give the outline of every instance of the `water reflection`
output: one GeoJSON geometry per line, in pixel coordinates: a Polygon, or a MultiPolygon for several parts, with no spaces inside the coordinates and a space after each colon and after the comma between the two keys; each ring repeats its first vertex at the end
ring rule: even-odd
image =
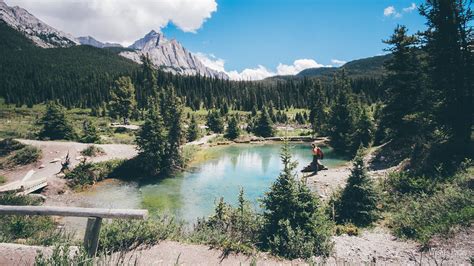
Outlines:
{"type": "MultiPolygon", "coordinates": [[[[152,212],[163,212],[173,214],[188,222],[194,222],[197,217],[207,216],[212,213],[215,201],[221,197],[235,205],[240,187],[244,188],[246,196],[254,206],[258,207],[258,198],[261,198],[278,175],[282,167],[279,156],[281,145],[277,144],[264,144],[262,145],[237,145],[225,147],[217,147],[210,151],[217,156],[209,160],[194,166],[192,170],[173,177],[147,184],[142,184],[139,188],[135,187],[124,189],[123,186],[130,186],[120,183],[111,183],[106,185],[107,189],[91,192],[87,195],[93,203],[99,201],[104,203],[111,200],[113,205],[123,208],[131,205],[148,209],[152,212]],[[119,193],[122,197],[115,197],[119,193]]],[[[311,160],[310,144],[295,144],[291,150],[294,160],[298,161],[298,171],[307,165],[311,160]]],[[[322,162],[330,168],[344,163],[343,159],[339,158],[329,149],[323,148],[326,159],[322,162]]]]}

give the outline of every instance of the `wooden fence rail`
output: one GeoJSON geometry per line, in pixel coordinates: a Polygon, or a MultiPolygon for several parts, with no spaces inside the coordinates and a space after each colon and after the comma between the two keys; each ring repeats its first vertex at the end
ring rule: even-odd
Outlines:
{"type": "Polygon", "coordinates": [[[84,217],[88,218],[84,240],[84,245],[90,257],[96,254],[99,242],[99,236],[101,224],[103,218],[120,219],[138,219],[145,220],[148,216],[148,210],[126,209],[115,209],[93,208],[65,207],[41,206],[16,206],[0,205],[0,215],[31,215],[54,216],[84,217]]]}

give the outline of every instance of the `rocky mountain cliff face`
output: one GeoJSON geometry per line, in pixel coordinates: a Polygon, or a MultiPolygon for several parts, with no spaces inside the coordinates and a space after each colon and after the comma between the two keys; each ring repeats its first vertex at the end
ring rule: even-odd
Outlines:
{"type": "Polygon", "coordinates": [[[119,54],[123,56],[139,63],[141,62],[140,57],[144,55],[149,57],[154,65],[159,68],[173,73],[189,75],[199,75],[224,79],[228,79],[227,74],[213,70],[207,67],[194,55],[183,47],[179,42],[174,39],[170,40],[166,39],[162,34],[152,30],[152,31],[128,47],[137,51],[124,51],[119,54]]]}
{"type": "MultiPolygon", "coordinates": [[[[152,62],[157,68],[177,74],[192,75],[199,75],[224,79],[229,79],[225,73],[216,71],[207,67],[194,55],[183,47],[180,43],[175,40],[168,40],[160,33],[152,31],[128,47],[136,51],[124,51],[119,54],[136,62],[141,63],[140,57],[143,55],[149,56],[152,62]]],[[[58,30],[48,25],[37,18],[26,10],[18,6],[10,7],[2,0],[0,0],[0,21],[4,22],[12,28],[22,33],[31,40],[38,46],[44,48],[70,47],[81,44],[88,45],[100,48],[111,47],[121,47],[121,45],[112,43],[104,43],[97,40],[90,36],[75,38],[73,36],[58,30]]]]}
{"type": "Polygon", "coordinates": [[[115,47],[123,47],[119,44],[115,43],[110,43],[106,42],[106,43],[101,42],[90,36],[86,36],[84,37],[79,37],[77,38],[78,42],[82,45],[88,45],[93,46],[98,48],[115,47]]]}
{"type": "Polygon", "coordinates": [[[30,39],[38,46],[43,48],[66,47],[74,46],[78,44],[77,40],[73,36],[57,30],[38,19],[27,11],[17,6],[9,7],[4,1],[0,0],[0,20],[4,21],[9,26],[21,32],[30,39]]]}

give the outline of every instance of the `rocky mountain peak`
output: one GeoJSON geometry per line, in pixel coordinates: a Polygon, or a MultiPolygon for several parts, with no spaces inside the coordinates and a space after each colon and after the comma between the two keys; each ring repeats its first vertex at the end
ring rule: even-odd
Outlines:
{"type": "Polygon", "coordinates": [[[4,22],[11,27],[23,33],[27,37],[33,41],[37,46],[45,48],[64,47],[70,47],[78,44],[78,41],[72,36],[63,32],[59,31],[40,20],[26,10],[18,6],[10,7],[5,2],[0,0],[0,20],[4,22]]]}
{"type": "Polygon", "coordinates": [[[199,75],[224,79],[229,79],[226,73],[216,71],[207,67],[194,55],[185,48],[175,39],[168,40],[163,34],[152,30],[142,38],[134,42],[129,48],[137,50],[133,52],[126,51],[119,54],[134,61],[141,63],[140,59],[142,55],[148,56],[156,67],[169,72],[188,75],[199,75]]]}

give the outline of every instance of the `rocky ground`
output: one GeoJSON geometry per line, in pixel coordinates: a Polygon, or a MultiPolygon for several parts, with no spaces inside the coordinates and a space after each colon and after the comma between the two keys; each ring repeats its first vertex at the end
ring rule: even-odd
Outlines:
{"type": "MultiPolygon", "coordinates": [[[[315,257],[314,261],[331,265],[354,264],[366,264],[373,263],[383,265],[417,265],[421,264],[434,265],[444,264],[451,265],[471,265],[471,258],[473,258],[474,240],[472,227],[458,230],[449,239],[435,238],[432,242],[433,249],[421,253],[418,243],[397,239],[385,228],[379,225],[374,228],[365,230],[358,236],[351,236],[343,235],[334,237],[334,252],[332,256],[325,260],[315,257]]],[[[132,264],[136,262],[141,265],[169,265],[177,263],[184,265],[234,265],[249,264],[256,261],[258,265],[295,265],[306,264],[299,260],[291,261],[279,260],[262,253],[254,257],[232,254],[226,257],[222,257],[222,252],[200,245],[192,245],[170,241],[164,241],[151,248],[126,254],[127,261],[132,264]]],[[[38,176],[51,176],[51,181],[58,182],[59,178],[55,177],[60,168],[60,163],[49,163],[56,158],[63,158],[69,151],[75,165],[80,162],[74,159],[79,156],[79,152],[88,145],[71,142],[49,142],[22,140],[22,142],[40,147],[43,151],[43,157],[40,163],[22,168],[15,172],[9,173],[9,180],[18,180],[31,169],[35,169],[38,176]],[[46,166],[41,169],[37,168],[42,164],[46,166]]],[[[350,164],[338,168],[321,171],[316,175],[306,177],[308,183],[322,199],[328,198],[334,190],[345,185],[347,179],[350,174],[350,164]]],[[[51,248],[26,246],[13,244],[0,244],[0,265],[31,265],[38,250],[49,254],[51,248]]],[[[114,158],[131,158],[137,153],[132,145],[98,145],[106,150],[106,155],[92,159],[98,161],[108,160],[114,158]]],[[[372,178],[384,178],[391,169],[379,169],[369,172],[372,178]]],[[[201,141],[197,144],[206,143],[208,139],[201,141]]],[[[116,261],[117,257],[108,259],[116,261]]]]}

